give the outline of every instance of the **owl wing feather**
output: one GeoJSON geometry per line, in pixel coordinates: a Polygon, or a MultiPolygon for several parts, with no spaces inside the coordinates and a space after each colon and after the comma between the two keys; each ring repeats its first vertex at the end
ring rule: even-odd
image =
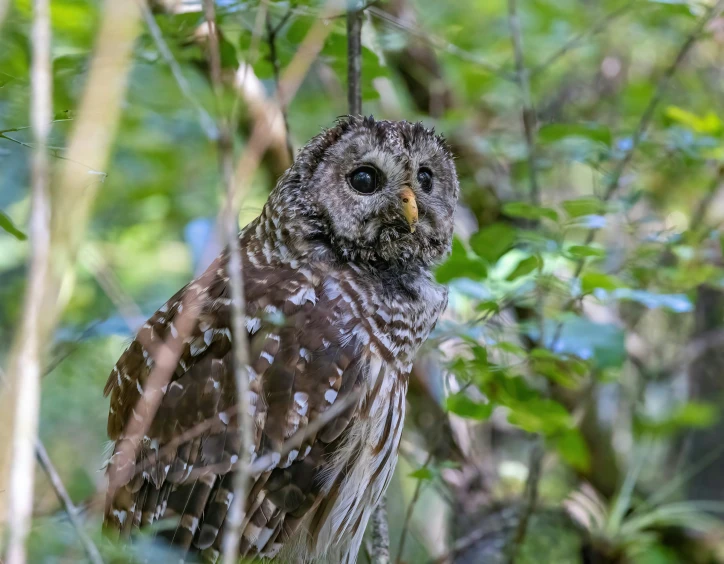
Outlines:
{"type": "MultiPolygon", "coordinates": [[[[174,524],[160,533],[182,548],[219,552],[225,517],[232,498],[233,466],[240,457],[240,439],[236,419],[236,392],[232,368],[229,281],[226,271],[226,255],[222,255],[196,280],[176,294],[150,318],[113,368],[104,392],[112,397],[107,430],[117,446],[108,466],[109,477],[128,476],[106,500],[105,526],[128,536],[133,529],[166,520],[174,524]],[[131,461],[133,472],[120,473],[119,447],[129,418],[145,416],[142,395],[154,365],[154,352],[176,340],[181,350],[179,361],[142,443],[138,460],[131,461]],[[183,314],[196,317],[192,330],[186,337],[179,332],[183,314]],[[203,433],[179,444],[177,439],[202,424],[209,426],[203,433]]],[[[349,307],[348,296],[326,291],[325,273],[264,260],[263,245],[250,238],[242,238],[243,271],[246,295],[246,324],[250,353],[248,410],[255,423],[251,459],[265,456],[272,461],[263,473],[253,477],[247,500],[241,547],[242,555],[273,555],[290,538],[309,511],[319,505],[324,461],[335,448],[358,409],[359,402],[353,402],[318,431],[307,435],[282,457],[283,445],[336,403],[361,387],[368,366],[358,324],[352,316],[334,320],[349,307]]]]}

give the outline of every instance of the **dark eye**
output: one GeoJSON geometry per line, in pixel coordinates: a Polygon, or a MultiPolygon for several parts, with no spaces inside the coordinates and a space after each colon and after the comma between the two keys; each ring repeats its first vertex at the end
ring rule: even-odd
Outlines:
{"type": "Polygon", "coordinates": [[[356,169],[349,174],[348,181],[351,187],[358,192],[364,194],[372,194],[377,190],[379,183],[379,176],[377,171],[373,166],[365,165],[356,169]]]}
{"type": "Polygon", "coordinates": [[[423,167],[418,170],[417,176],[417,180],[421,188],[426,192],[430,192],[432,188],[432,173],[429,168],[423,167]]]}

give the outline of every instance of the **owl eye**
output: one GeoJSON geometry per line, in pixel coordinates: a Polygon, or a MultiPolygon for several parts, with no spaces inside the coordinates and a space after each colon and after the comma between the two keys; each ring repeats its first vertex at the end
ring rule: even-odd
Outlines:
{"type": "Polygon", "coordinates": [[[358,168],[351,172],[348,177],[348,181],[351,187],[358,192],[364,194],[372,194],[378,189],[379,183],[379,176],[377,171],[374,167],[367,165],[358,168]]]}
{"type": "Polygon", "coordinates": [[[423,167],[418,170],[417,176],[417,180],[421,188],[426,192],[430,192],[432,188],[432,172],[427,167],[423,167]]]}

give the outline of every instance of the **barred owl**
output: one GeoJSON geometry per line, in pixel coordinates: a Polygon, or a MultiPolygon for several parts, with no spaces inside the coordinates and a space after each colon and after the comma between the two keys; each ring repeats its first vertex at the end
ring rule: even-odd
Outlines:
{"type": "MultiPolygon", "coordinates": [[[[404,419],[407,382],[415,353],[431,331],[447,302],[447,291],[435,282],[431,270],[450,248],[459,187],[452,156],[443,139],[421,125],[348,116],[310,141],[276,185],[260,215],[239,234],[245,291],[246,338],[250,351],[248,409],[253,422],[251,460],[265,456],[268,464],[250,477],[240,555],[300,562],[320,560],[354,563],[370,516],[392,478],[404,419]],[[344,399],[338,414],[326,421],[323,414],[344,399]]],[[[178,292],[149,319],[113,368],[104,392],[111,397],[107,431],[115,447],[107,466],[111,487],[106,498],[105,528],[126,538],[137,528],[150,526],[185,554],[190,551],[214,562],[221,549],[227,513],[233,495],[232,478],[241,458],[232,357],[231,300],[225,250],[200,277],[178,292]],[[147,410],[144,388],[164,346],[181,352],[170,382],[162,388],[157,412],[147,410]],[[132,457],[124,456],[121,447],[131,419],[140,420],[149,413],[151,420],[132,457]],[[190,325],[185,335],[179,325],[190,325]]]]}

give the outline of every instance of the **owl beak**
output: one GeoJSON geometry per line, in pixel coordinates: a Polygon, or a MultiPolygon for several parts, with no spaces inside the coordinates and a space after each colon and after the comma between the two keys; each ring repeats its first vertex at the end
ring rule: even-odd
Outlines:
{"type": "Polygon", "coordinates": [[[410,187],[405,186],[401,192],[400,197],[402,201],[402,212],[410,226],[410,230],[413,234],[416,228],[416,224],[418,220],[418,210],[415,196],[410,187]]]}

